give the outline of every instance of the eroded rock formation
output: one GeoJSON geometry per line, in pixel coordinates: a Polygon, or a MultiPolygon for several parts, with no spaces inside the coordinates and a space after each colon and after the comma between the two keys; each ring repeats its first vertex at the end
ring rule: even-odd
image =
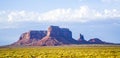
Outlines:
{"type": "Polygon", "coordinates": [[[84,44],[88,44],[89,42],[85,40],[83,35],[81,33],[79,38],[79,40],[78,38],[79,43],[84,44]]]}
{"type": "Polygon", "coordinates": [[[104,44],[106,43],[101,40],[97,38],[91,39],[88,41],[85,40],[83,35],[81,33],[79,38],[80,39],[76,40],[72,38],[72,33],[69,29],[65,28],[61,28],[57,26],[50,26],[47,31],[38,31],[34,30],[27,32],[23,33],[20,37],[18,41],[12,44],[12,45],[16,46],[17,45],[23,45],[38,46],[53,46],[62,45],[77,44],[104,44]]]}
{"type": "Polygon", "coordinates": [[[12,45],[30,45],[37,46],[35,45],[44,46],[54,46],[58,45],[71,44],[78,44],[78,41],[74,40],[72,37],[72,33],[69,29],[65,28],[60,28],[57,26],[50,26],[47,31],[30,31],[22,34],[17,42],[16,42],[12,45]]]}

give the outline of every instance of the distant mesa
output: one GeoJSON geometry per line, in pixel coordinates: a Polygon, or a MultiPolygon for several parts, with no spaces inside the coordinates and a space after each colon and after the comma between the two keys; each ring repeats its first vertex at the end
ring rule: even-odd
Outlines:
{"type": "Polygon", "coordinates": [[[106,42],[101,40],[98,38],[94,38],[87,41],[91,44],[114,44],[112,43],[106,42]]]}
{"type": "Polygon", "coordinates": [[[106,42],[104,42],[98,38],[94,38],[87,41],[90,42],[92,44],[102,44],[106,42]]]}
{"type": "Polygon", "coordinates": [[[89,39],[91,40],[87,41],[85,40],[83,35],[81,33],[79,39],[77,40],[73,39],[72,36],[72,32],[67,28],[61,28],[58,26],[50,26],[49,25],[48,30],[44,30],[38,31],[36,30],[32,30],[28,32],[23,33],[20,37],[18,41],[12,44],[14,46],[22,46],[20,45],[25,46],[54,46],[63,45],[78,44],[106,44],[108,43],[104,42],[101,40],[97,38],[89,39]]]}

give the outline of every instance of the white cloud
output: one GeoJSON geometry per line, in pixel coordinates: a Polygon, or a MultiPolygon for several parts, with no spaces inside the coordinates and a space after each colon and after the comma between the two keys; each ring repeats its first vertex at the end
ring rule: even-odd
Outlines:
{"type": "Polygon", "coordinates": [[[103,2],[111,3],[112,2],[119,2],[120,0],[100,0],[103,2]]]}
{"type": "Polygon", "coordinates": [[[76,9],[69,8],[67,9],[62,8],[64,9],[57,9],[42,13],[36,12],[29,12],[24,10],[20,11],[0,11],[0,22],[17,22],[30,21],[41,22],[45,21],[50,22],[86,22],[94,20],[102,19],[113,18],[120,18],[120,11],[116,9],[105,9],[102,11],[98,11],[94,9],[92,9],[87,6],[80,6],[80,8],[76,9]]]}
{"type": "Polygon", "coordinates": [[[88,18],[92,18],[92,15],[90,15],[94,13],[93,12],[91,9],[90,10],[88,6],[81,6],[80,8],[76,9],[70,9],[72,8],[64,9],[57,9],[44,13],[39,16],[39,20],[44,21],[42,20],[47,21],[57,22],[55,21],[61,22],[59,21],[66,22],[75,22],[73,21],[78,22],[84,22],[88,21],[88,18]]]}
{"type": "Polygon", "coordinates": [[[45,13],[40,14],[39,19],[41,21],[43,20],[50,21],[48,20],[52,21],[59,20],[61,18],[65,17],[65,16],[69,11],[70,10],[60,9],[56,9],[45,13]]]}
{"type": "Polygon", "coordinates": [[[120,17],[120,11],[119,11],[115,9],[110,10],[106,9],[104,11],[104,15],[106,18],[111,17],[109,18],[120,17]]]}
{"type": "Polygon", "coordinates": [[[12,11],[8,13],[8,22],[14,22],[27,21],[34,21],[36,19],[38,19],[36,18],[40,15],[38,13],[34,12],[21,11],[12,11]]]}

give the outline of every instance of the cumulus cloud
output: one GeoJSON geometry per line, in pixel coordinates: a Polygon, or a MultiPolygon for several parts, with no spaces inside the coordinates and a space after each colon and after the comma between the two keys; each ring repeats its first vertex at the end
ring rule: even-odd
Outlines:
{"type": "Polygon", "coordinates": [[[59,8],[61,9],[56,9],[46,12],[41,13],[37,12],[29,12],[24,10],[20,11],[0,11],[0,22],[6,21],[9,22],[17,22],[30,21],[41,22],[45,21],[50,22],[86,22],[94,20],[102,19],[113,18],[120,18],[120,11],[116,9],[105,9],[101,11],[98,11],[94,9],[92,9],[87,6],[80,6],[80,8],[74,9],[70,8],[66,9],[62,8],[64,9],[59,8]]]}
{"type": "Polygon", "coordinates": [[[104,15],[106,18],[110,17],[108,18],[120,17],[120,11],[116,10],[118,9],[114,9],[110,10],[106,9],[104,11],[104,15]]]}
{"type": "Polygon", "coordinates": [[[40,20],[43,21],[41,20],[52,21],[76,21],[76,20],[81,22],[85,21],[83,19],[87,17],[88,17],[89,12],[89,8],[86,6],[81,6],[80,8],[76,9],[70,9],[72,8],[64,9],[57,9],[44,13],[39,16],[39,20],[40,20]]]}
{"type": "Polygon", "coordinates": [[[23,10],[21,11],[13,11],[9,12],[7,16],[8,18],[8,22],[14,22],[27,21],[32,21],[36,20],[39,15],[38,13],[34,12],[28,12],[23,10]]]}

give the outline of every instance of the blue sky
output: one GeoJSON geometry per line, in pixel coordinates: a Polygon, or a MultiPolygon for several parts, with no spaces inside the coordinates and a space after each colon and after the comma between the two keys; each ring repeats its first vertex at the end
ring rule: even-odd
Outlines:
{"type": "Polygon", "coordinates": [[[3,0],[1,1],[0,2],[0,45],[5,45],[10,44],[18,40],[21,34],[30,30],[47,30],[47,27],[51,25],[56,25],[62,27],[69,28],[73,33],[73,38],[77,39],[78,37],[79,39],[79,33],[82,33],[85,37],[86,40],[88,40],[92,38],[99,38],[104,41],[116,43],[120,43],[120,35],[119,37],[120,31],[119,32],[120,28],[120,0],[3,0]]]}

